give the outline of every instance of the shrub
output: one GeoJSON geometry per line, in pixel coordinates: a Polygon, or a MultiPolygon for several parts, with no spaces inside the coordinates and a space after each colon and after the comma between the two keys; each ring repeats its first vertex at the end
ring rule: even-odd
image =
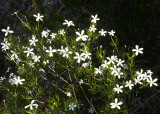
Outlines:
{"type": "Polygon", "coordinates": [[[8,77],[6,76],[2,78],[1,86],[5,93],[6,97],[1,105],[0,111],[4,113],[45,113],[49,114],[54,113],[72,112],[95,113],[112,113],[129,112],[131,107],[128,106],[128,95],[132,92],[138,92],[140,88],[156,85],[157,78],[152,80],[152,74],[151,70],[144,71],[136,67],[134,61],[139,54],[143,54],[143,48],[139,48],[137,44],[135,49],[129,49],[125,48],[124,51],[120,50],[117,37],[115,35],[115,31],[111,30],[110,32],[105,31],[102,29],[98,32],[98,28],[97,21],[100,20],[96,15],[91,17],[90,27],[85,30],[75,29],[75,24],[71,21],[65,20],[64,25],[58,32],[42,28],[41,22],[45,17],[39,14],[33,15],[36,19],[36,24],[30,25],[30,23],[21,19],[15,11],[16,15],[26,29],[32,34],[29,38],[23,39],[12,36],[13,31],[8,26],[7,29],[2,29],[2,32],[5,32],[5,37],[3,42],[1,43],[3,52],[5,53],[8,60],[14,63],[12,70],[8,69],[7,73],[8,77]],[[96,47],[97,39],[101,40],[103,38],[109,38],[110,35],[111,42],[110,44],[113,48],[113,53],[107,52],[108,51],[101,46],[96,47]],[[12,72],[13,69],[17,72],[12,72]]]}

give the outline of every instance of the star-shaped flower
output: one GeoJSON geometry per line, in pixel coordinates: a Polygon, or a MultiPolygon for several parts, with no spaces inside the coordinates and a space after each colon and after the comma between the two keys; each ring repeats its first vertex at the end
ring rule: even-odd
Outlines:
{"type": "Polygon", "coordinates": [[[101,65],[103,69],[106,68],[108,68],[108,63],[106,59],[102,65],[101,65]]]}
{"type": "Polygon", "coordinates": [[[5,36],[8,36],[8,33],[14,33],[11,29],[10,31],[10,27],[8,25],[7,29],[2,29],[2,32],[5,32],[5,36]]]}
{"type": "Polygon", "coordinates": [[[101,67],[97,68],[95,68],[94,74],[96,75],[97,74],[102,75],[103,74],[101,70],[101,67]]]}
{"type": "Polygon", "coordinates": [[[30,54],[34,55],[33,51],[32,53],[33,49],[34,48],[29,48],[28,46],[27,51],[24,51],[24,53],[27,53],[27,58],[30,54]]]}
{"type": "Polygon", "coordinates": [[[120,106],[118,105],[122,105],[122,102],[119,102],[118,104],[118,100],[119,99],[115,98],[115,103],[110,103],[111,107],[112,108],[116,108],[120,109],[120,106]]]}
{"type": "Polygon", "coordinates": [[[100,36],[106,36],[104,35],[108,32],[106,30],[105,32],[102,28],[101,31],[98,32],[102,35],[100,36]]]}
{"type": "Polygon", "coordinates": [[[38,105],[39,104],[33,104],[35,100],[33,100],[30,102],[32,103],[26,106],[25,105],[25,109],[29,107],[30,107],[31,110],[33,110],[33,106],[35,106],[37,109],[38,105]]]}
{"type": "Polygon", "coordinates": [[[30,45],[36,46],[36,44],[35,43],[39,40],[37,39],[36,38],[33,34],[32,36],[32,39],[30,41],[29,39],[30,45]]]}
{"type": "Polygon", "coordinates": [[[52,49],[51,45],[49,48],[50,49],[45,51],[50,54],[48,55],[51,57],[52,57],[54,52],[56,52],[56,49],[52,49]]]}
{"type": "Polygon", "coordinates": [[[64,21],[63,25],[67,25],[68,27],[72,25],[73,26],[75,26],[72,21],[65,20],[65,23],[64,21]]]}
{"type": "Polygon", "coordinates": [[[18,86],[18,84],[22,85],[23,83],[22,82],[26,80],[24,79],[20,79],[19,75],[17,78],[15,76],[12,81],[13,81],[14,84],[18,86]]]}
{"type": "Polygon", "coordinates": [[[90,27],[89,31],[94,32],[95,32],[96,29],[94,25],[90,26],[90,27]]]}
{"type": "Polygon", "coordinates": [[[43,19],[41,19],[45,16],[42,15],[41,16],[39,12],[37,15],[33,15],[35,18],[36,16],[36,21],[41,21],[39,20],[43,21],[43,19]]]}
{"type": "Polygon", "coordinates": [[[71,97],[72,94],[69,92],[66,93],[68,97],[71,97]]]}
{"type": "Polygon", "coordinates": [[[62,37],[65,33],[64,29],[60,29],[59,32],[60,35],[61,33],[62,37]]]}
{"type": "Polygon", "coordinates": [[[76,56],[72,57],[75,59],[79,59],[77,61],[79,64],[81,60],[85,61],[85,57],[84,59],[82,53],[80,56],[78,52],[76,52],[76,56]]]}
{"type": "Polygon", "coordinates": [[[107,33],[109,33],[109,35],[114,36],[115,32],[116,31],[110,30],[112,31],[107,33]]]}
{"type": "Polygon", "coordinates": [[[73,103],[69,105],[69,110],[75,111],[74,110],[74,108],[77,106],[73,104],[73,103]]]}
{"type": "Polygon", "coordinates": [[[139,48],[139,46],[138,45],[134,46],[137,48],[132,50],[134,52],[136,52],[136,57],[139,53],[142,54],[143,54],[143,50],[142,52],[143,48],[139,48]]]}
{"type": "Polygon", "coordinates": [[[150,85],[151,88],[152,86],[153,85],[158,86],[155,82],[159,79],[155,78],[154,80],[151,78],[148,80],[147,81],[150,85]]]}
{"type": "Polygon", "coordinates": [[[81,39],[84,41],[86,41],[88,36],[86,35],[82,35],[84,34],[84,30],[82,30],[81,33],[77,32],[75,33],[80,37],[77,37],[76,41],[79,41],[81,39]]]}
{"type": "Polygon", "coordinates": [[[123,91],[122,90],[123,86],[119,86],[119,83],[118,85],[117,83],[115,88],[112,89],[119,94],[120,91],[122,94],[123,91]]]}
{"type": "Polygon", "coordinates": [[[132,86],[134,86],[131,82],[131,80],[127,81],[126,80],[126,84],[125,87],[129,87],[129,89],[132,89],[132,86]]]}
{"type": "Polygon", "coordinates": [[[97,17],[97,13],[95,16],[91,15],[92,19],[91,22],[96,23],[97,20],[101,20],[98,18],[97,17]]]}
{"type": "Polygon", "coordinates": [[[53,40],[57,34],[53,33],[50,35],[53,40]]]}

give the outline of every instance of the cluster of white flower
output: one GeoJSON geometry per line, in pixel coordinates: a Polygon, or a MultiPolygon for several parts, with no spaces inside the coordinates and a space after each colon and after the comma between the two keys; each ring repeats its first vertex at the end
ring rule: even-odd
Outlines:
{"type": "Polygon", "coordinates": [[[20,79],[20,77],[15,75],[14,73],[10,73],[9,78],[9,83],[10,81],[11,85],[15,85],[14,84],[18,86],[18,84],[22,85],[23,83],[22,82],[26,80],[24,79],[20,79]]]}
{"type": "MultiPolygon", "coordinates": [[[[82,61],[80,60],[85,61],[86,59],[90,59],[91,57],[90,58],[91,55],[92,54],[86,51],[85,53],[79,54],[78,52],[74,53],[77,55],[72,58],[77,59],[77,62],[80,63],[82,61]]],[[[83,65],[84,65],[84,64],[83,63],[83,65]]],[[[88,65],[87,64],[87,66],[88,66],[88,65]]]]}
{"type": "Polygon", "coordinates": [[[155,82],[159,79],[155,78],[154,81],[152,77],[153,72],[151,70],[147,70],[147,72],[143,72],[143,69],[140,70],[142,71],[138,71],[136,72],[137,78],[133,79],[135,80],[135,84],[140,83],[138,84],[142,84],[143,83],[140,81],[145,81],[149,83],[150,85],[151,88],[152,86],[153,85],[158,86],[155,82]]]}
{"type": "Polygon", "coordinates": [[[68,47],[67,46],[64,50],[63,47],[63,46],[60,47],[62,48],[57,50],[61,53],[59,54],[63,54],[63,57],[67,57],[68,59],[70,53],[71,55],[72,53],[72,51],[69,51],[68,47]]]}
{"type": "Polygon", "coordinates": [[[123,74],[123,72],[121,72],[121,67],[125,66],[123,65],[124,61],[124,60],[119,59],[119,61],[116,55],[115,57],[114,55],[110,57],[107,57],[108,61],[107,63],[107,60],[104,60],[104,62],[101,66],[101,67],[98,68],[100,69],[96,68],[95,69],[95,75],[98,74],[102,75],[103,74],[102,70],[106,68],[109,68],[111,70],[111,74],[118,77],[120,79],[123,74]]]}
{"type": "MultiPolygon", "coordinates": [[[[41,37],[46,39],[42,39],[44,40],[48,40],[46,41],[50,43],[50,47],[45,47],[45,45],[41,45],[43,46],[41,51],[44,51],[45,54],[49,54],[49,57],[53,58],[54,54],[52,54],[57,52],[64,57],[69,58],[70,56],[68,55],[74,54],[73,59],[77,60],[77,63],[81,63],[83,60],[82,67],[85,68],[89,66],[92,67],[91,56],[92,54],[84,49],[84,50],[80,49],[79,51],[82,51],[82,53],[71,51],[70,47],[65,47],[65,49],[62,45],[60,49],[54,49],[52,43],[52,42],[58,35],[58,34],[62,36],[62,38],[65,34],[65,30],[64,29],[60,29],[57,33],[51,33],[50,35],[50,30],[46,29],[48,30],[43,30],[41,33],[41,37]],[[86,62],[85,63],[86,60],[90,60],[86,62]]],[[[110,71],[110,75],[114,77],[118,77],[118,79],[123,78],[125,74],[123,72],[124,69],[127,69],[126,64],[124,64],[125,60],[120,59],[115,55],[110,56],[112,57],[105,57],[107,58],[103,62],[99,68],[94,68],[94,74],[97,75],[103,75],[104,73],[103,71],[107,69],[108,70],[110,71]]],[[[147,72],[143,72],[142,68],[141,71],[137,71],[136,74],[137,77],[133,80],[131,79],[125,82],[125,84],[123,85],[116,84],[116,86],[112,90],[118,94],[123,93],[123,87],[127,87],[131,90],[133,86],[138,84],[142,84],[142,81],[145,81],[150,84],[150,88],[153,85],[158,86],[155,82],[159,79],[155,78],[153,81],[152,77],[152,73],[151,70],[147,70],[147,72]]],[[[28,61],[29,66],[34,67],[35,64],[39,62],[40,64],[41,60],[42,58],[43,62],[41,62],[45,65],[49,64],[49,60],[40,56],[37,50],[36,49],[37,44],[38,44],[40,39],[36,39],[36,35],[32,35],[32,37],[29,41],[30,47],[23,47],[24,51],[23,52],[24,54],[25,52],[27,57],[31,57],[33,59],[28,61]]],[[[12,73],[11,73],[9,78],[9,82],[13,85],[20,85],[24,84],[22,82],[26,80],[24,79],[20,79],[20,76],[17,76],[12,73]]],[[[76,31],[76,35],[77,35],[75,40],[76,42],[80,41],[89,41],[89,35],[85,34],[85,30],[81,30],[80,32],[76,31]]],[[[91,22],[92,24],[89,29],[90,32],[95,32],[97,29],[95,25],[97,24],[95,24],[99,19],[96,14],[94,17],[92,14],[91,18],[92,18],[91,22]]],[[[20,61],[19,56],[20,54],[15,50],[10,50],[11,54],[11,60],[15,60],[20,61]]],[[[9,50],[11,44],[7,42],[6,37],[3,42],[2,44],[1,42],[2,48],[2,50],[5,51],[9,50]]],[[[116,108],[120,109],[120,105],[122,105],[122,102],[118,102],[118,98],[114,98],[115,102],[114,103],[110,103],[111,107],[112,108],[116,108]]],[[[139,48],[138,44],[137,46],[136,44],[136,49],[131,50],[136,53],[134,53],[134,55],[143,54],[143,48],[139,48]]],[[[5,36],[8,36],[8,34],[15,33],[9,28],[11,27],[7,27],[7,29],[2,29],[2,32],[5,32],[5,36]]],[[[26,108],[30,107],[31,110],[33,110],[33,106],[38,107],[38,104],[33,104],[36,100],[32,100],[30,104],[24,107],[26,108]]],[[[75,26],[73,22],[72,21],[64,20],[66,21],[62,24],[69,26],[67,27],[74,26],[75,26]]],[[[41,19],[45,16],[38,14],[32,16],[36,17],[36,21],[43,21],[43,19],[41,19]]],[[[69,110],[74,111],[74,108],[78,106],[73,103],[69,105],[69,110]]],[[[105,36],[108,32],[101,29],[102,30],[98,32],[101,36],[105,36]]],[[[115,31],[111,30],[108,34],[112,37],[115,33],[115,31]]],[[[70,97],[72,96],[71,92],[66,92],[66,96],[70,97]]],[[[93,113],[94,112],[92,108],[88,109],[89,113],[93,113]]],[[[83,79],[80,79],[79,82],[80,85],[84,83],[83,79]]],[[[45,72],[45,70],[43,69],[39,69],[39,71],[41,71],[45,72]]],[[[80,46],[85,46],[84,42],[80,46]]],[[[2,80],[1,78],[0,81],[2,80]]]]}

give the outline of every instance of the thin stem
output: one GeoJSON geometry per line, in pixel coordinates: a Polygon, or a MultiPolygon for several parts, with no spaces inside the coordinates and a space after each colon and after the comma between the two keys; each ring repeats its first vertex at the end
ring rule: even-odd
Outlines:
{"type": "MultiPolygon", "coordinates": [[[[97,114],[98,114],[93,105],[89,100],[86,95],[84,91],[84,90],[80,84],[79,85],[80,87],[83,93],[83,94],[88,102],[95,112],[97,114]]],[[[76,79],[78,83],[78,79],[74,73],[74,76],[76,79]]]]}
{"type": "Polygon", "coordinates": [[[117,45],[114,41],[111,35],[111,39],[116,49],[116,50],[118,54],[118,50],[117,45]]]}
{"type": "MultiPolygon", "coordinates": [[[[76,102],[78,102],[77,99],[77,97],[75,93],[75,89],[73,84],[71,85],[73,92],[74,96],[76,100],[76,102]]],[[[72,79],[68,70],[68,74],[71,81],[72,83],[72,79]]]]}

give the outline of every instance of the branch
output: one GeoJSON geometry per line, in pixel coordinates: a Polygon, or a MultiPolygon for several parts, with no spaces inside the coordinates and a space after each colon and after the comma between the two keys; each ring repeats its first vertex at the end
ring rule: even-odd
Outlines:
{"type": "MultiPolygon", "coordinates": [[[[93,105],[89,100],[86,95],[83,88],[82,87],[79,83],[78,83],[80,87],[81,88],[84,95],[86,99],[95,112],[97,114],[98,114],[93,105]]],[[[74,75],[75,79],[76,77],[77,82],[79,82],[75,74],[74,75]]]]}

